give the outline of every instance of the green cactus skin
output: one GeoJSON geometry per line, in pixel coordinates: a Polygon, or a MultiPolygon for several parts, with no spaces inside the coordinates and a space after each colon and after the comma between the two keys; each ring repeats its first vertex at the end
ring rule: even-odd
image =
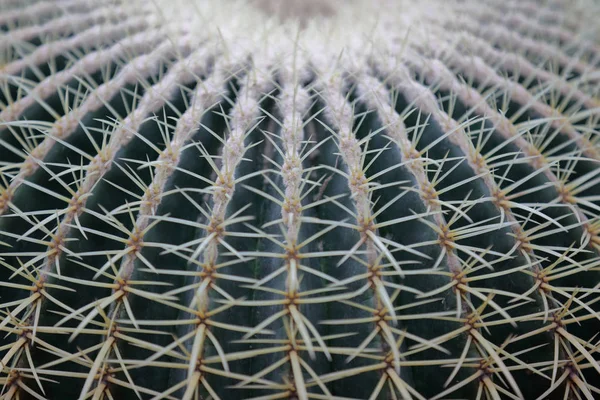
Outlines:
{"type": "Polygon", "coordinates": [[[600,399],[600,80],[599,5],[591,1],[410,1],[406,0],[218,1],[93,2],[86,0],[0,0],[0,399],[156,399],[430,399],[588,399],[600,399]]]}

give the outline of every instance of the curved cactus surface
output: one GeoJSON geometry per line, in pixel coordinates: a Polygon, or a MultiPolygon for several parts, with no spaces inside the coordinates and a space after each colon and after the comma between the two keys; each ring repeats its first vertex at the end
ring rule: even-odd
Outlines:
{"type": "Polygon", "coordinates": [[[36,1],[0,0],[0,399],[224,399],[600,399],[600,41],[598,4],[591,1],[436,1],[378,0],[288,2],[262,1],[36,1]]]}

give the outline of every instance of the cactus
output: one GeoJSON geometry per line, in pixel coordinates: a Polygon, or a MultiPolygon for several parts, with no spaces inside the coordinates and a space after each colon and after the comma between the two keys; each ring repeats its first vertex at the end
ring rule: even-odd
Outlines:
{"type": "Polygon", "coordinates": [[[599,5],[591,1],[525,0],[412,2],[404,0],[298,1],[158,0],[154,2],[66,0],[1,0],[0,19],[0,399],[186,399],[600,399],[600,80],[599,5]]]}

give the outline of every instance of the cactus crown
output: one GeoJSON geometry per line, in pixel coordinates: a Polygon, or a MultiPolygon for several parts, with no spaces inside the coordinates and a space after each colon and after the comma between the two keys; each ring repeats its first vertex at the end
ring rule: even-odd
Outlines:
{"type": "Polygon", "coordinates": [[[0,259],[0,399],[453,399],[589,399],[600,396],[600,146],[599,5],[590,1],[309,1],[183,1],[129,2],[0,0],[0,259]]]}

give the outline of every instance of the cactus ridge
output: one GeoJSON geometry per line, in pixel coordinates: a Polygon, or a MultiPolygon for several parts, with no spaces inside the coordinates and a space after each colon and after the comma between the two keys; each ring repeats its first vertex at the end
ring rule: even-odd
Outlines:
{"type": "Polygon", "coordinates": [[[594,399],[600,397],[600,157],[600,80],[599,5],[589,0],[463,1],[355,0],[291,1],[286,8],[268,0],[218,1],[93,2],[86,0],[0,0],[0,400],[31,399],[430,399],[594,399]]]}

